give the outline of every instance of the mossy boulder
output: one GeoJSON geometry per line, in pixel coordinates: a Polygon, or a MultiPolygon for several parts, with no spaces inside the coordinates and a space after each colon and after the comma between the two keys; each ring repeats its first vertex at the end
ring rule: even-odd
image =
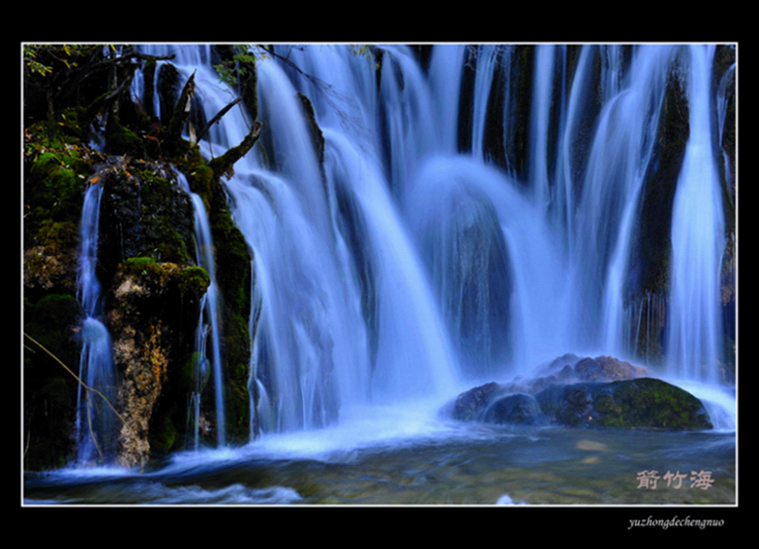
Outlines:
{"type": "Polygon", "coordinates": [[[687,391],[661,380],[652,377],[606,383],[581,383],[564,386],[551,386],[535,395],[540,407],[553,424],[574,427],[616,427],[679,430],[709,429],[713,427],[707,411],[701,401],[687,391]]]}
{"type": "Polygon", "coordinates": [[[190,293],[196,295],[202,295],[206,293],[211,282],[209,274],[204,268],[195,266],[197,267],[188,267],[181,272],[181,276],[178,282],[180,291],[184,294],[190,293]]]}
{"type": "Polygon", "coordinates": [[[526,425],[555,425],[569,427],[614,427],[682,430],[712,428],[711,420],[702,402],[690,393],[670,383],[651,377],[649,370],[612,357],[605,356],[581,358],[573,354],[566,354],[543,366],[533,379],[503,384],[492,382],[478,386],[462,393],[443,410],[443,414],[457,420],[526,425]]]}
{"type": "Polygon", "coordinates": [[[109,154],[120,155],[145,156],[146,150],[141,137],[129,127],[117,123],[109,124],[106,134],[106,140],[107,146],[106,150],[109,154]]]}
{"type": "Polygon", "coordinates": [[[179,406],[177,402],[184,404],[184,368],[177,365],[183,365],[194,350],[194,335],[198,317],[200,299],[207,288],[207,273],[198,267],[157,262],[153,257],[135,257],[122,262],[113,278],[107,300],[107,324],[113,340],[114,363],[120,373],[119,396],[119,407],[126,422],[120,433],[121,448],[118,462],[127,467],[145,463],[152,455],[167,453],[181,439],[182,429],[186,422],[184,406],[179,406]]]}
{"type": "Polygon", "coordinates": [[[189,195],[182,190],[171,167],[165,163],[113,158],[108,164],[101,167],[98,174],[98,184],[104,185],[101,208],[98,267],[98,275],[105,284],[113,276],[116,267],[127,259],[137,257],[151,257],[160,262],[169,262],[181,265],[193,265],[195,256],[193,240],[193,209],[189,195]]]}

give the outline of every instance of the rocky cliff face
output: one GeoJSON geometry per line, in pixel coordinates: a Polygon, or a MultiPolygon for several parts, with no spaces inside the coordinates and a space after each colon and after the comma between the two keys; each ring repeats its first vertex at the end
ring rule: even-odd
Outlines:
{"type": "MultiPolygon", "coordinates": [[[[119,417],[117,462],[128,467],[146,463],[151,457],[183,447],[187,436],[187,396],[193,383],[187,365],[192,363],[201,300],[211,283],[207,272],[196,264],[192,203],[188,193],[177,182],[177,169],[191,172],[190,183],[206,202],[216,242],[216,252],[229,266],[220,282],[222,297],[229,306],[222,323],[231,334],[246,333],[249,304],[251,255],[229,217],[219,176],[201,158],[196,147],[187,142],[164,144],[167,122],[153,122],[127,94],[122,94],[117,112],[110,103],[98,111],[71,100],[60,108],[52,102],[44,120],[41,110],[28,105],[24,163],[24,326],[26,350],[24,355],[25,433],[25,467],[32,469],[65,466],[75,451],[73,437],[76,413],[81,327],[85,316],[77,296],[80,248],[79,225],[85,191],[92,185],[102,186],[96,274],[102,286],[103,315],[99,318],[111,334],[117,385],[113,405],[119,417]]],[[[223,351],[224,368],[235,373],[227,377],[236,383],[246,378],[249,349],[232,338],[223,351]]],[[[232,440],[247,438],[247,394],[243,407],[232,394],[230,407],[242,415],[232,440]]],[[[70,81],[56,73],[56,79],[29,78],[39,85],[70,81]]],[[[107,80],[91,76],[89,84],[105,93],[107,80]]],[[[204,421],[213,425],[213,406],[204,402],[204,421]]],[[[112,66],[116,72],[126,70],[120,65],[112,66]]],[[[86,100],[97,94],[90,90],[86,100]]]]}

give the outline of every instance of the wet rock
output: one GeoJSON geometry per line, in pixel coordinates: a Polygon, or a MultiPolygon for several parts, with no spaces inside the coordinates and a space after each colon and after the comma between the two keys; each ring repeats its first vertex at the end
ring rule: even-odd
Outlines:
{"type": "Polygon", "coordinates": [[[493,382],[487,384],[474,388],[459,395],[453,405],[450,413],[454,419],[465,421],[480,421],[488,423],[507,424],[538,425],[548,424],[537,401],[534,396],[522,393],[511,393],[505,392],[503,386],[493,382]]]}
{"type": "Polygon", "coordinates": [[[553,424],[575,427],[622,427],[655,428],[678,430],[693,429],[711,429],[712,424],[708,414],[701,401],[687,391],[661,380],[649,378],[609,382],[590,382],[548,387],[535,395],[537,402],[553,424]]]}
{"type": "Polygon", "coordinates": [[[619,381],[651,376],[651,372],[648,368],[637,366],[617,358],[608,356],[588,357],[582,358],[576,355],[569,353],[557,358],[538,370],[535,376],[529,379],[518,378],[513,382],[505,386],[512,392],[524,392],[533,394],[552,385],[563,385],[587,381],[619,381]]]}
{"type": "Polygon", "coordinates": [[[628,362],[607,356],[600,356],[595,358],[585,358],[579,361],[574,367],[574,371],[579,379],[586,381],[613,381],[633,379],[651,374],[647,368],[634,366],[628,362]]]}
{"type": "Polygon", "coordinates": [[[534,425],[544,425],[548,423],[547,419],[543,413],[538,402],[534,396],[521,393],[517,393],[504,396],[495,400],[485,411],[482,417],[483,421],[488,423],[507,424],[534,425]]]}
{"type": "Polygon", "coordinates": [[[492,395],[496,392],[499,386],[496,382],[490,383],[476,387],[459,395],[454,403],[452,411],[452,415],[454,419],[467,421],[470,420],[477,420],[488,406],[492,395]]]}
{"type": "Polygon", "coordinates": [[[690,393],[672,384],[650,377],[649,370],[612,357],[605,356],[582,358],[569,354],[558,358],[539,370],[540,376],[530,380],[519,380],[509,384],[487,383],[460,394],[447,412],[454,419],[465,421],[478,421],[501,424],[546,425],[550,424],[569,427],[612,427],[684,430],[689,429],[712,429],[711,420],[702,402],[690,393]]]}

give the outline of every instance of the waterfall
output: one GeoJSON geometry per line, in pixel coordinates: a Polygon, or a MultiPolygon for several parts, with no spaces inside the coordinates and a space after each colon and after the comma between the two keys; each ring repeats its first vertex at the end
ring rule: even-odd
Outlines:
{"type": "Polygon", "coordinates": [[[690,135],[681,172],[678,181],[673,211],[672,232],[673,255],[668,338],[670,371],[673,375],[693,380],[713,383],[718,380],[718,363],[722,361],[720,290],[720,270],[723,250],[725,245],[723,215],[718,173],[712,143],[712,107],[711,76],[714,47],[694,46],[689,49],[690,57],[688,84],[688,95],[690,110],[690,135]]]}
{"type": "Polygon", "coordinates": [[[449,154],[455,153],[457,146],[458,124],[461,82],[464,59],[467,53],[465,46],[455,45],[441,45],[433,49],[430,62],[429,77],[430,85],[435,103],[434,111],[437,115],[435,119],[440,151],[449,154]]]}
{"type": "Polygon", "coordinates": [[[479,158],[485,158],[485,147],[484,143],[488,116],[488,104],[495,72],[501,57],[501,50],[497,47],[483,46],[478,49],[476,62],[477,66],[472,93],[472,153],[479,158]]]}
{"type": "Polygon", "coordinates": [[[600,178],[591,177],[592,184],[587,188],[590,193],[604,193],[600,186],[608,186],[605,182],[616,179],[618,185],[612,190],[620,201],[619,205],[611,204],[612,197],[605,198],[605,203],[596,210],[606,216],[617,217],[619,221],[615,239],[610,239],[606,245],[610,247],[608,268],[605,278],[603,304],[602,325],[605,329],[604,346],[608,352],[624,355],[631,351],[627,335],[631,331],[625,306],[624,287],[628,272],[634,267],[630,253],[640,207],[640,197],[644,187],[645,175],[651,160],[669,61],[672,54],[672,49],[663,48],[655,50],[645,50],[635,57],[630,70],[629,87],[615,95],[607,112],[602,114],[602,119],[610,125],[598,129],[599,142],[613,142],[618,150],[610,151],[601,144],[601,154],[607,158],[606,164],[613,166],[617,162],[620,170],[616,176],[604,172],[600,178]]]}
{"type": "MultiPolygon", "coordinates": [[[[112,358],[111,339],[107,329],[97,317],[102,314],[101,286],[96,274],[100,202],[103,190],[102,185],[92,184],[85,195],[80,224],[81,250],[78,277],[78,296],[86,315],[81,330],[82,347],[79,369],[79,379],[89,387],[97,391],[112,403],[115,392],[115,371],[112,358]]],[[[77,395],[77,410],[75,428],[77,447],[77,465],[84,465],[96,462],[107,462],[114,457],[116,434],[115,416],[100,396],[84,389],[79,385],[77,395]]]]}
{"type": "MultiPolygon", "coordinates": [[[[423,62],[416,48],[393,45],[376,46],[373,61],[338,44],[313,46],[278,46],[257,63],[257,91],[263,131],[258,145],[235,165],[235,174],[223,181],[233,218],[253,253],[250,381],[253,423],[265,433],[319,428],[339,422],[346,409],[428,397],[449,397],[462,385],[530,374],[539,363],[569,352],[632,355],[644,332],[665,321],[668,327],[668,358],[680,375],[693,378],[702,361],[714,366],[721,351],[717,278],[722,248],[722,204],[711,145],[710,47],[692,46],[689,95],[691,133],[673,207],[671,296],[641,292],[640,301],[627,303],[626,284],[642,263],[634,244],[640,229],[647,172],[651,171],[667,81],[684,48],[668,45],[563,47],[544,44],[523,61],[524,46],[485,45],[474,50],[460,45],[434,45],[423,62]]],[[[235,93],[212,72],[209,49],[182,48],[175,63],[185,77],[195,71],[198,96],[209,118],[229,102],[235,93]]],[[[242,108],[235,108],[221,119],[199,146],[206,157],[217,156],[243,139],[251,122],[242,108]]],[[[198,263],[212,270],[213,261],[199,256],[198,263]]],[[[701,379],[717,381],[712,372],[701,379]]]]}
{"type": "MultiPolygon", "coordinates": [[[[339,409],[434,393],[453,382],[453,366],[448,344],[422,267],[390,191],[390,185],[380,160],[382,147],[376,142],[360,138],[374,127],[355,102],[366,89],[361,78],[372,70],[355,57],[357,79],[344,82],[348,89],[330,88],[331,97],[324,97],[324,90],[314,90],[311,96],[316,114],[327,113],[319,121],[325,140],[324,179],[318,168],[306,120],[289,77],[273,63],[261,63],[259,75],[259,94],[266,132],[270,132],[276,160],[271,170],[258,165],[254,158],[236,168],[236,176],[227,182],[235,219],[254,252],[260,315],[253,342],[255,386],[264,394],[258,411],[263,429],[276,431],[334,423],[339,409]],[[331,103],[334,97],[351,97],[345,111],[336,116],[331,103]]],[[[331,48],[321,48],[311,56],[295,55],[300,67],[311,67],[318,79],[321,71],[341,73],[340,68],[346,61],[331,48]]],[[[403,146],[391,147],[397,162],[412,163],[414,159],[403,146]]],[[[405,140],[412,128],[399,126],[392,133],[394,139],[405,140]]],[[[409,175],[399,172],[390,176],[404,181],[409,175]]],[[[401,93],[387,87],[386,94],[401,93]]],[[[408,62],[401,52],[397,60],[408,62]]]]}
{"type": "Polygon", "coordinates": [[[194,228],[196,251],[196,263],[207,271],[211,282],[201,301],[200,312],[196,334],[194,355],[195,365],[196,389],[191,396],[193,425],[193,447],[198,448],[199,434],[200,394],[209,376],[213,376],[216,419],[217,445],[224,446],[226,442],[225,427],[224,384],[220,346],[221,338],[219,315],[219,304],[215,272],[216,270],[210,225],[202,198],[191,191],[185,175],[177,172],[180,187],[191,196],[194,212],[194,228]],[[208,338],[210,334],[211,340],[211,357],[208,356],[208,338]]]}
{"type": "Polygon", "coordinates": [[[531,161],[532,173],[530,177],[532,186],[538,201],[545,204],[549,201],[548,148],[548,133],[550,126],[550,111],[552,104],[554,61],[555,47],[543,45],[537,47],[534,89],[534,96],[531,118],[533,127],[531,142],[533,146],[531,161]]]}

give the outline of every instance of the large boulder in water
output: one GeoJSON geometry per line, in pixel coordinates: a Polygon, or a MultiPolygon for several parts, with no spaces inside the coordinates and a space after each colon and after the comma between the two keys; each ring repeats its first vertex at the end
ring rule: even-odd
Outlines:
{"type": "Polygon", "coordinates": [[[491,382],[461,393],[447,411],[452,418],[463,421],[531,425],[555,425],[571,427],[621,427],[683,430],[688,429],[711,429],[712,423],[703,403],[690,393],[672,384],[650,377],[650,370],[610,357],[582,358],[568,353],[541,368],[535,378],[506,384],[491,382]]]}
{"type": "Polygon", "coordinates": [[[576,427],[631,427],[681,430],[690,429],[712,429],[712,423],[702,402],[690,393],[678,387],[661,380],[652,378],[637,379],[611,382],[589,382],[560,386],[551,386],[539,392],[535,397],[543,411],[553,424],[576,427]]]}

